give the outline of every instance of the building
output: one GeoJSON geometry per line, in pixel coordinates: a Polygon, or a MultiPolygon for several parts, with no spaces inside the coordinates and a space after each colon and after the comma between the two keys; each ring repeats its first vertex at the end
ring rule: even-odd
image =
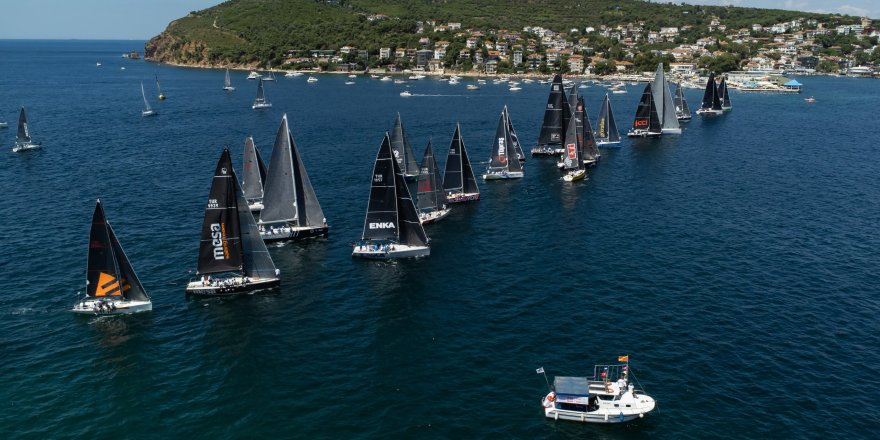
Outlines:
{"type": "Polygon", "coordinates": [[[433,58],[434,51],[427,49],[417,50],[415,55],[416,65],[418,67],[425,67],[428,65],[428,61],[433,58]]]}
{"type": "Polygon", "coordinates": [[[387,59],[391,58],[391,48],[389,47],[384,47],[379,49],[379,58],[382,59],[387,59]]]}

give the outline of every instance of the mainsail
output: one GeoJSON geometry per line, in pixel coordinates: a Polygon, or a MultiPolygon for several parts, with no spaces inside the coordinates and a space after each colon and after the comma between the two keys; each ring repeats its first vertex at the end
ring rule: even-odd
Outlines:
{"type": "Polygon", "coordinates": [[[145,107],[145,112],[148,112],[152,110],[150,105],[145,95],[145,92],[143,83],[141,81],[142,95],[145,107]]]}
{"type": "Polygon", "coordinates": [[[466,148],[460,133],[460,127],[457,123],[449,149],[445,165],[443,181],[443,189],[447,192],[479,193],[479,188],[466,151],[466,148]]]}
{"type": "Polygon", "coordinates": [[[398,113],[390,136],[391,146],[395,158],[399,166],[407,177],[413,177],[418,175],[418,166],[412,146],[407,137],[401,121],[400,114],[398,113]]]}
{"type": "Polygon", "coordinates": [[[259,78],[258,86],[257,91],[256,97],[254,101],[254,106],[262,106],[267,104],[270,102],[266,99],[265,95],[263,83],[263,79],[259,78]]]}
{"type": "Polygon", "coordinates": [[[244,151],[243,176],[242,187],[245,198],[250,201],[257,201],[262,200],[264,194],[263,187],[264,182],[263,177],[264,172],[261,168],[265,165],[260,164],[259,154],[254,144],[253,137],[248,137],[245,142],[244,151]]]}
{"type": "Polygon", "coordinates": [[[429,212],[441,209],[447,204],[447,198],[443,189],[437,164],[433,154],[432,143],[429,141],[424,154],[418,180],[417,207],[420,212],[429,212]]]}
{"type": "Polygon", "coordinates": [[[227,67],[225,74],[224,85],[224,89],[229,90],[233,89],[231,81],[230,73],[228,68],[227,67]]]}
{"type": "Polygon", "coordinates": [[[671,93],[664,72],[662,63],[659,63],[655,74],[652,88],[653,94],[653,99],[663,132],[680,132],[680,126],[675,111],[675,107],[671,93]]]}
{"type": "Polygon", "coordinates": [[[31,138],[28,127],[27,123],[27,119],[24,107],[21,107],[17,131],[17,137],[16,139],[18,143],[31,143],[31,138]]]}
{"type": "Polygon", "coordinates": [[[503,110],[507,113],[508,129],[511,138],[511,142],[515,152],[518,158],[521,162],[525,162],[525,155],[522,149],[522,147],[514,128],[506,106],[503,110]]]}
{"type": "Polygon", "coordinates": [[[264,207],[260,216],[260,223],[294,222],[298,226],[322,226],[324,221],[324,215],[311,184],[289,128],[287,115],[285,113],[277,133],[265,186],[263,202],[264,207]]]}
{"type": "Polygon", "coordinates": [[[583,159],[589,161],[594,161],[598,159],[600,155],[595,137],[593,133],[589,116],[585,106],[583,97],[579,97],[576,106],[576,117],[580,120],[581,129],[580,133],[582,133],[580,138],[583,155],[583,159]]]}
{"type": "Polygon", "coordinates": [[[728,88],[725,77],[722,77],[721,82],[719,86],[719,93],[721,101],[721,108],[726,111],[732,109],[732,105],[730,99],[728,88]]]}
{"type": "Polygon", "coordinates": [[[377,155],[374,167],[369,202],[362,235],[363,240],[390,240],[402,244],[425,246],[429,240],[419,219],[417,212],[403,174],[392,153],[390,136],[386,133],[377,155]]]}
{"type": "Polygon", "coordinates": [[[522,165],[515,156],[515,150],[513,160],[510,160],[511,146],[512,142],[508,128],[507,113],[506,105],[501,113],[497,127],[488,169],[489,172],[504,172],[502,171],[515,172],[522,171],[522,165]]]}
{"type": "Polygon", "coordinates": [[[633,130],[645,130],[651,133],[661,133],[661,127],[658,115],[653,100],[653,95],[651,83],[647,83],[637,109],[633,125],[633,130]]]}
{"type": "Polygon", "coordinates": [[[224,148],[215,170],[201,231],[201,238],[197,270],[199,274],[206,274],[223,272],[238,271],[242,269],[242,254],[241,231],[238,202],[236,193],[240,192],[233,168],[228,148],[224,148]]]}
{"type": "Polygon", "coordinates": [[[674,103],[676,112],[678,118],[688,119],[692,117],[691,112],[687,104],[686,100],[684,96],[683,89],[680,82],[677,85],[674,99],[674,103]]]}
{"type": "Polygon", "coordinates": [[[722,110],[722,106],[718,91],[718,87],[715,81],[715,77],[714,73],[710,73],[706,86],[701,106],[702,109],[722,110]]]}
{"type": "MultiPolygon", "coordinates": [[[[568,170],[580,169],[584,168],[581,142],[582,134],[582,122],[578,120],[578,112],[575,110],[571,123],[567,124],[565,136],[563,144],[564,150],[563,155],[563,167],[568,170]]],[[[582,118],[582,111],[580,115],[582,118]]]]}
{"type": "Polygon", "coordinates": [[[568,105],[565,96],[565,91],[563,85],[561,76],[557,74],[553,79],[544,114],[544,118],[538,140],[538,146],[558,145],[562,142],[564,134],[564,125],[565,109],[568,105]]]}
{"type": "Polygon", "coordinates": [[[620,135],[617,128],[609,98],[609,96],[606,92],[597,120],[596,135],[597,141],[605,143],[615,143],[620,142],[620,135]]]}
{"type": "Polygon", "coordinates": [[[107,222],[101,202],[98,199],[93,215],[89,243],[87,274],[88,283],[86,293],[90,297],[122,297],[130,300],[149,301],[149,297],[138,278],[109,223],[107,222]]]}

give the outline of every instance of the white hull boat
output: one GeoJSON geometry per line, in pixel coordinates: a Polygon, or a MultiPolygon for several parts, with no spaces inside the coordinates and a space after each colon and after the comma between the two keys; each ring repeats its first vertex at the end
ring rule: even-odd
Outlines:
{"type": "Polygon", "coordinates": [[[451,204],[454,203],[459,203],[471,201],[478,201],[480,198],[480,193],[466,193],[460,192],[458,193],[447,193],[447,202],[451,204]]]}
{"type": "Polygon", "coordinates": [[[697,114],[703,116],[719,116],[723,114],[723,110],[704,109],[702,108],[697,110],[696,111],[697,114]]]}
{"type": "Polygon", "coordinates": [[[145,301],[93,298],[87,298],[76,303],[70,311],[77,314],[100,315],[119,315],[136,313],[153,310],[151,301],[145,301]]]}
{"type": "Polygon", "coordinates": [[[419,217],[420,221],[423,225],[432,223],[443,219],[447,217],[451,212],[450,208],[443,209],[434,211],[427,213],[419,213],[419,217]]]}
{"type": "Polygon", "coordinates": [[[377,244],[363,243],[365,244],[355,245],[351,256],[370,259],[387,259],[408,258],[430,256],[430,248],[427,246],[396,244],[377,244]]]}
{"type": "Polygon", "coordinates": [[[496,173],[492,172],[487,172],[482,175],[483,179],[487,181],[492,180],[497,180],[512,179],[523,178],[524,174],[522,171],[516,171],[512,172],[506,171],[496,173]]]}
{"type": "Polygon", "coordinates": [[[8,128],[8,123],[6,122],[0,122],[0,128],[8,128]]]}
{"type": "Polygon", "coordinates": [[[256,103],[252,105],[252,109],[256,110],[259,109],[271,108],[273,104],[269,103],[256,103]]]}

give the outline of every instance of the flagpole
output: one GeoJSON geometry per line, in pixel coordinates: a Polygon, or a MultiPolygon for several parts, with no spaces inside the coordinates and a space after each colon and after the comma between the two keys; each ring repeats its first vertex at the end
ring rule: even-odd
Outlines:
{"type": "Polygon", "coordinates": [[[546,373],[542,371],[542,373],[548,386],[548,390],[551,391],[553,391],[551,385],[550,387],[549,380],[547,378],[546,373]]]}

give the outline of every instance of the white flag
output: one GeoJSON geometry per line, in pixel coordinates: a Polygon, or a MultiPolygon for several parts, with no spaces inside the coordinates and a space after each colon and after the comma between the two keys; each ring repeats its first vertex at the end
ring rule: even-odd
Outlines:
{"type": "Polygon", "coordinates": [[[544,372],[544,371],[543,367],[536,369],[536,373],[539,374],[545,373],[544,372]]]}

